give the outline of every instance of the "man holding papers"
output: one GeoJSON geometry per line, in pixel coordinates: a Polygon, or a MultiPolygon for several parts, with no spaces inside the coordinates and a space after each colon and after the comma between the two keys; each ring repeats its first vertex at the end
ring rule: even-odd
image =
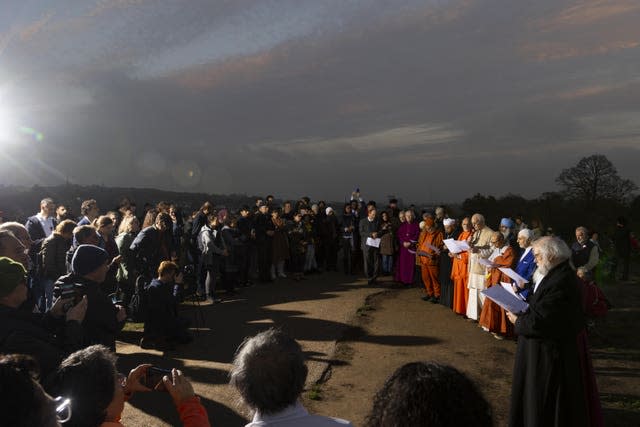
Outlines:
{"type": "Polygon", "coordinates": [[[519,289],[519,293],[526,299],[530,292],[530,287],[534,272],[537,266],[531,246],[534,235],[533,231],[528,229],[523,229],[518,234],[517,242],[522,250],[522,253],[515,268],[515,272],[525,280],[512,281],[517,287],[519,289]]]}
{"type": "Polygon", "coordinates": [[[585,326],[578,289],[573,272],[568,261],[572,253],[565,243],[559,239],[551,237],[542,237],[533,243],[533,252],[537,262],[538,269],[529,300],[529,309],[521,314],[507,313],[509,320],[514,323],[518,339],[512,386],[509,426],[579,426],[602,425],[593,418],[589,421],[588,408],[599,409],[599,400],[587,406],[585,387],[588,378],[593,379],[593,372],[581,365],[581,358],[589,358],[588,352],[580,354],[578,343],[578,336],[585,326]]]}
{"type": "Polygon", "coordinates": [[[371,206],[368,211],[367,217],[360,220],[359,225],[359,231],[364,263],[364,273],[370,285],[374,283],[379,273],[380,257],[379,245],[380,241],[380,225],[375,207],[371,206]]]}
{"type": "Polygon", "coordinates": [[[468,285],[469,291],[466,314],[469,319],[478,320],[484,301],[484,295],[480,293],[485,287],[485,267],[479,263],[479,259],[487,259],[491,254],[490,242],[493,230],[486,226],[484,216],[477,213],[472,216],[472,224],[474,232],[470,241],[469,274],[468,285]]]}
{"type": "MultiPolygon", "coordinates": [[[[494,286],[500,286],[500,282],[509,282],[510,278],[499,269],[502,268],[509,268],[513,265],[515,257],[514,250],[507,242],[504,236],[501,232],[494,232],[490,241],[493,252],[488,259],[495,266],[487,269],[487,280],[486,284],[487,288],[494,286]]],[[[480,318],[479,323],[485,331],[491,332],[495,338],[500,339],[504,336],[508,336],[512,335],[512,326],[506,316],[506,311],[490,299],[484,302],[480,318]]]]}
{"type": "MultiPolygon", "coordinates": [[[[453,258],[453,261],[451,277],[453,281],[454,292],[453,301],[453,311],[458,314],[462,315],[466,315],[468,297],[469,291],[467,286],[468,274],[468,265],[469,253],[467,249],[456,253],[450,251],[449,256],[453,258]]],[[[458,237],[457,243],[467,243],[472,234],[471,229],[471,221],[469,217],[465,217],[462,221],[462,231],[458,237]]]]}
{"type": "Polygon", "coordinates": [[[423,283],[425,288],[426,294],[422,300],[438,303],[441,295],[440,283],[438,279],[439,267],[439,258],[443,243],[443,233],[435,225],[435,220],[431,217],[425,218],[425,228],[420,235],[417,250],[417,255],[420,263],[423,283]]]}

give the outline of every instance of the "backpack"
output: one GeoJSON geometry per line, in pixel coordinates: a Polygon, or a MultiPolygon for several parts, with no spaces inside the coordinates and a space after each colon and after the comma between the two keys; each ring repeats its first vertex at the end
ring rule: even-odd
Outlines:
{"type": "Polygon", "coordinates": [[[144,322],[146,318],[147,300],[146,289],[149,283],[148,279],[141,274],[136,280],[134,293],[132,296],[128,306],[128,317],[134,322],[144,322]]]}

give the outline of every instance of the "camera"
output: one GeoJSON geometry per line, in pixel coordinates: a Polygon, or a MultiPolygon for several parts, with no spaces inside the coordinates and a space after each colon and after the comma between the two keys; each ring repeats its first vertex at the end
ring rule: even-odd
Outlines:
{"type": "Polygon", "coordinates": [[[61,299],[66,301],[63,305],[63,310],[65,313],[72,307],[79,303],[85,293],[85,289],[82,285],[74,283],[62,283],[56,290],[54,293],[54,297],[60,297],[61,299]]]}

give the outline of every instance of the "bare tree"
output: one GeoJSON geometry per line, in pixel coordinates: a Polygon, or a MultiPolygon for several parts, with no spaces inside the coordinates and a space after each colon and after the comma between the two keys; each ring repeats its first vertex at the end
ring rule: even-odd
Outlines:
{"type": "Polygon", "coordinates": [[[621,178],[613,164],[604,155],[596,154],[581,159],[576,166],[563,170],[556,179],[556,183],[562,186],[567,196],[583,200],[588,205],[592,205],[598,201],[603,200],[613,200],[624,203],[637,188],[636,184],[630,180],[621,178]]]}

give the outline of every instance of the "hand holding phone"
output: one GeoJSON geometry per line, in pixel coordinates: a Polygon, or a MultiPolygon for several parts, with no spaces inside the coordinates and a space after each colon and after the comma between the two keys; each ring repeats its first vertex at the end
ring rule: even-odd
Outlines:
{"type": "Polygon", "coordinates": [[[142,384],[148,388],[155,391],[167,391],[163,381],[163,376],[168,376],[171,378],[171,369],[165,369],[154,366],[151,366],[147,368],[144,378],[143,379],[142,384]]]}

